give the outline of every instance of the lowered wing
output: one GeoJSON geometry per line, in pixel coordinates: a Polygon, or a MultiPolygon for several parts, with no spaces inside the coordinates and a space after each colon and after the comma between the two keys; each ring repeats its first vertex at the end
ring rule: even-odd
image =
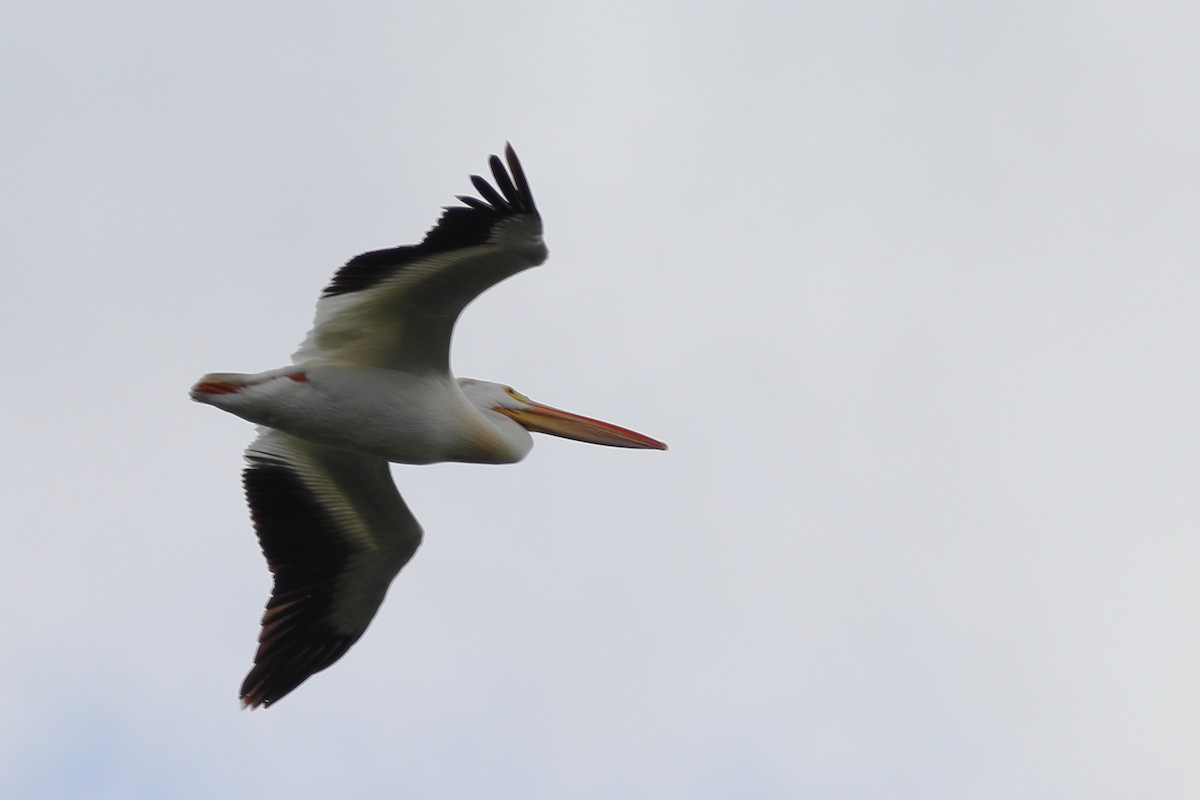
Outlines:
{"type": "Polygon", "coordinates": [[[257,536],[275,581],[263,618],[254,665],[241,687],[240,697],[247,707],[267,706],[285,696],[314,673],[334,664],[361,636],[381,605],[390,583],[415,552],[422,538],[422,529],[405,504],[391,479],[386,461],[314,445],[272,429],[260,428],[259,436],[246,451],[247,466],[242,477],[257,536]]]}

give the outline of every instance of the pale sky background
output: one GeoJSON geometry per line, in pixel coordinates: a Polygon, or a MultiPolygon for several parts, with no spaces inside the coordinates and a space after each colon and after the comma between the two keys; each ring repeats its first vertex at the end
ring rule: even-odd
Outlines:
{"type": "Polygon", "coordinates": [[[1180,798],[1200,796],[1200,530],[1196,488],[1200,475],[1200,9],[1184,2],[614,3],[23,3],[0,13],[4,380],[5,557],[0,566],[0,796],[15,798],[922,798],[1180,798]],[[283,365],[308,328],[316,295],[342,261],[365,250],[416,241],[508,139],[521,155],[545,219],[550,261],[486,293],[463,317],[453,351],[457,374],[507,382],[536,399],[629,426],[670,442],[669,453],[619,451],[542,437],[520,466],[395,466],[393,475],[428,535],[365,638],[342,661],[266,712],[241,712],[237,699],[270,583],[241,498],[239,466],[252,426],[186,399],[189,383],[208,370],[255,371],[283,365]]]}

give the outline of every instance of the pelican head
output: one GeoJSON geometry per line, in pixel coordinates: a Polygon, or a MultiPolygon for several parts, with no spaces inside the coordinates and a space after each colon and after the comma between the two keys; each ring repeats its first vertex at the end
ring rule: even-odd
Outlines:
{"type": "Polygon", "coordinates": [[[543,433],[588,443],[617,447],[666,450],[666,444],[637,432],[612,424],[535,402],[507,385],[467,378],[458,378],[458,384],[470,402],[482,412],[494,412],[514,421],[525,431],[543,433]]]}

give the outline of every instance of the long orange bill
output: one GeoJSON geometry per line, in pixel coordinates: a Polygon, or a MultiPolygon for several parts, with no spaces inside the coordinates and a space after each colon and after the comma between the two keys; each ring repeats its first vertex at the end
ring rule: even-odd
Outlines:
{"type": "Polygon", "coordinates": [[[512,418],[528,430],[589,443],[618,447],[667,450],[665,443],[622,427],[534,402],[529,402],[527,408],[517,409],[500,407],[495,410],[512,418]]]}

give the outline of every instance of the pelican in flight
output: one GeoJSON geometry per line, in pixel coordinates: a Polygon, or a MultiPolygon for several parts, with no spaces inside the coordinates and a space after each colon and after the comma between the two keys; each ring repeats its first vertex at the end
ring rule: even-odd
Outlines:
{"type": "Polygon", "coordinates": [[[498,464],[519,462],[532,448],[531,431],[609,446],[666,450],[666,444],[634,431],[537,403],[506,385],[452,376],[448,354],[455,321],[467,304],[491,286],[547,259],[542,222],[520,163],[510,144],[506,149],[507,168],[495,154],[489,159],[495,187],[479,175],[470,177],[480,197],[459,196],[462,205],[448,207],[420,244],[367,252],[352,259],[337,271],[317,302],[314,325],[287,366],[256,374],[214,373],[203,376],[190,391],[191,399],[223,409],[258,425],[258,436],[245,452],[243,482],[253,524],[273,579],[253,666],[240,688],[244,707],[269,706],[342,657],[362,635],[382,603],[388,587],[419,546],[423,531],[393,484],[387,462],[422,464],[447,461],[498,464]]]}

